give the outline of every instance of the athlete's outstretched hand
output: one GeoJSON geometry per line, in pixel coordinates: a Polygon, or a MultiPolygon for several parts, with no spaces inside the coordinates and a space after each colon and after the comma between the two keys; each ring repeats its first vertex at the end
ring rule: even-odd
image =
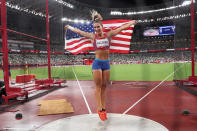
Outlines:
{"type": "Polygon", "coordinates": [[[132,25],[136,25],[137,23],[137,21],[135,20],[133,20],[127,23],[131,23],[132,25]]]}
{"type": "Polygon", "coordinates": [[[66,30],[68,29],[69,25],[67,25],[63,28],[66,30]]]}

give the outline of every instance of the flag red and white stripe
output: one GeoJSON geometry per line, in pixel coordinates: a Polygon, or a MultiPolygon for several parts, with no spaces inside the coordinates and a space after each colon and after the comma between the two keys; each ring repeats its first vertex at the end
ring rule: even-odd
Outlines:
{"type": "MultiPolygon", "coordinates": [[[[110,52],[115,53],[129,53],[130,51],[130,45],[131,43],[134,26],[133,24],[132,26],[122,31],[118,34],[116,36],[112,37],[110,48],[110,52]]],[[[65,39],[65,49],[71,53],[76,54],[86,51],[91,50],[93,50],[93,46],[90,39],[88,39],[84,37],[79,37],[81,38],[75,38],[68,40],[65,39]]],[[[104,28],[104,32],[107,32],[112,29],[113,30],[120,27],[121,26],[127,23],[132,20],[125,20],[117,19],[115,20],[108,20],[102,21],[104,28]]]]}

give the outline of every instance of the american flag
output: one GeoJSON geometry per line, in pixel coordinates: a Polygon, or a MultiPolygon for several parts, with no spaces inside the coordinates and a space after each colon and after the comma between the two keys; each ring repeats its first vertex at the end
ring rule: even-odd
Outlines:
{"type": "MultiPolygon", "coordinates": [[[[65,34],[65,50],[73,54],[78,54],[85,51],[92,50],[93,50],[93,45],[91,42],[91,40],[71,31],[72,30],[67,30],[65,34]]],[[[132,39],[132,35],[134,26],[133,24],[132,26],[122,31],[118,34],[116,36],[112,37],[110,48],[110,52],[113,53],[129,53],[130,49],[130,44],[132,39]]],[[[108,32],[108,31],[116,29],[130,21],[132,20],[125,20],[117,19],[115,20],[108,20],[102,21],[104,28],[104,32],[108,32]]],[[[93,33],[94,33],[93,23],[87,24],[81,24],[77,23],[79,24],[72,24],[71,26],[79,29],[86,32],[93,33]]]]}

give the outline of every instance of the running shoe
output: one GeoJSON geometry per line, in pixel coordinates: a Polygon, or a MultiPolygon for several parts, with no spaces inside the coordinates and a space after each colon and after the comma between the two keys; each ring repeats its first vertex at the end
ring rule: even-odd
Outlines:
{"type": "Polygon", "coordinates": [[[107,114],[106,110],[102,110],[103,113],[105,117],[105,120],[107,120],[107,114]]]}
{"type": "Polygon", "coordinates": [[[102,121],[107,120],[107,115],[106,111],[101,111],[97,110],[97,112],[99,116],[102,121]]]}

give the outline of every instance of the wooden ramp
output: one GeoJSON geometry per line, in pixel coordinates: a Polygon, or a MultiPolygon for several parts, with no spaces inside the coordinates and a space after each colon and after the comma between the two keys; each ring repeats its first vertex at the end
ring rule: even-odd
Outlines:
{"type": "Polygon", "coordinates": [[[74,112],[72,105],[68,102],[67,101],[66,99],[59,99],[55,100],[45,100],[41,101],[38,103],[40,106],[40,112],[39,110],[38,115],[48,115],[57,114],[70,113],[74,112]]]}

